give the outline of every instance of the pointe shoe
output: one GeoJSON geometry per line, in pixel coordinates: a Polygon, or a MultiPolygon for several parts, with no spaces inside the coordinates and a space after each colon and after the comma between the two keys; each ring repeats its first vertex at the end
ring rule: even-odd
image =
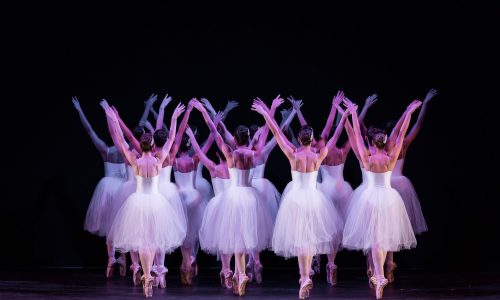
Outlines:
{"type": "Polygon", "coordinates": [[[168,273],[168,269],[164,266],[160,265],[154,265],[152,269],[152,273],[154,273],[154,279],[153,286],[162,288],[166,288],[166,283],[165,276],[166,278],[166,273],[168,273]]]}
{"type": "Polygon", "coordinates": [[[122,277],[126,276],[126,258],[122,256],[116,260],[116,262],[119,266],[119,272],[122,277]]]}
{"type": "Polygon", "coordinates": [[[113,276],[116,260],[115,258],[111,257],[108,260],[108,262],[106,270],[106,277],[109,278],[113,276]]]}
{"type": "Polygon", "coordinates": [[[141,281],[141,272],[140,274],[141,269],[140,265],[137,264],[137,265],[132,264],[130,267],[130,269],[133,273],[133,282],[134,286],[136,286],[140,285],[141,281]]]}
{"type": "Polygon", "coordinates": [[[154,278],[151,276],[143,275],[141,278],[142,285],[143,289],[143,293],[146,298],[152,297],[153,295],[153,289],[152,289],[154,278]]]}
{"type": "Polygon", "coordinates": [[[336,286],[337,284],[337,266],[330,262],[327,265],[326,269],[327,275],[326,273],[327,281],[331,286],[336,286]]]}
{"type": "Polygon", "coordinates": [[[312,268],[311,266],[314,275],[316,274],[320,274],[320,256],[318,255],[313,257],[312,266],[312,268]]]}
{"type": "Polygon", "coordinates": [[[245,272],[249,279],[249,282],[253,282],[254,278],[254,263],[252,262],[248,262],[246,266],[245,272]]]}
{"type": "Polygon", "coordinates": [[[313,286],[313,283],[311,279],[306,279],[303,283],[302,280],[299,280],[300,287],[299,292],[299,299],[304,299],[309,298],[309,293],[313,286]]]}
{"type": "Polygon", "coordinates": [[[388,280],[388,283],[390,283],[394,282],[394,272],[397,268],[397,264],[396,263],[393,263],[386,265],[385,271],[387,280],[388,280]]]}
{"type": "Polygon", "coordinates": [[[246,285],[248,282],[249,281],[249,277],[248,276],[244,274],[240,274],[238,280],[238,295],[240,296],[244,296],[246,291],[246,285]]]}
{"type": "Polygon", "coordinates": [[[383,291],[385,286],[388,284],[388,280],[384,278],[385,279],[380,280],[376,280],[376,299],[381,299],[383,295],[383,291]]]}
{"type": "Polygon", "coordinates": [[[232,278],[232,284],[233,294],[238,295],[239,295],[238,287],[239,283],[238,277],[237,273],[235,273],[232,278]]]}
{"type": "Polygon", "coordinates": [[[191,267],[193,272],[192,277],[196,277],[198,274],[198,267],[197,263],[196,258],[195,256],[191,256],[191,267]]]}
{"type": "Polygon", "coordinates": [[[261,284],[262,282],[262,271],[263,267],[261,263],[259,262],[255,262],[254,265],[254,278],[256,282],[256,283],[261,284]]]}
{"type": "Polygon", "coordinates": [[[370,288],[375,288],[375,287],[377,284],[377,280],[375,276],[371,276],[369,279],[369,284],[370,288]]]}
{"type": "Polygon", "coordinates": [[[192,268],[187,268],[181,267],[180,269],[181,279],[181,283],[184,285],[192,285],[193,272],[192,268]]]}
{"type": "Polygon", "coordinates": [[[373,272],[370,266],[369,268],[368,266],[367,271],[366,273],[368,278],[370,279],[373,275],[373,272]]]}
{"type": "Polygon", "coordinates": [[[220,274],[221,286],[225,288],[230,289],[233,287],[232,279],[233,275],[233,272],[229,269],[223,269],[225,270],[221,270],[220,274]]]}

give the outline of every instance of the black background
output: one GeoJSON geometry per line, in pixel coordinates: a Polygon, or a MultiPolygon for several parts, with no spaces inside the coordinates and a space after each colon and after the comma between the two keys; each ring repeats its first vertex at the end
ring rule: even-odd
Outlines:
{"type": "MultiPolygon", "coordinates": [[[[496,75],[494,42],[498,37],[493,10],[475,1],[418,1],[393,4],[376,1],[365,3],[296,4],[280,3],[256,5],[246,2],[213,5],[188,2],[135,1],[130,3],[68,1],[57,4],[20,2],[14,7],[4,7],[3,31],[5,72],[4,115],[3,172],[7,179],[2,182],[2,267],[104,267],[106,260],[104,240],[83,231],[84,217],[93,189],[103,173],[101,158],[83,129],[71,102],[71,96],[78,96],[85,113],[99,136],[110,144],[103,111],[98,104],[103,97],[116,106],[127,123],[133,125],[142,114],[143,102],[151,93],[159,94],[158,104],[167,91],[177,101],[187,102],[191,97],[206,97],[220,110],[229,99],[240,101],[240,106],[230,113],[226,122],[230,130],[239,124],[264,123],[260,116],[249,110],[253,98],[259,96],[268,103],[278,94],[304,99],[303,113],[318,133],[326,120],[332,97],[340,88],[361,106],[368,94],[377,93],[380,99],[367,114],[367,125],[382,125],[388,120],[397,118],[411,100],[422,99],[430,88],[437,88],[438,94],[431,102],[422,130],[408,151],[405,172],[417,189],[430,230],[418,238],[418,248],[397,254],[396,259],[403,268],[486,270],[500,268],[500,233],[497,176],[498,157],[493,144],[498,138],[495,120],[499,107],[494,91],[496,75]]],[[[290,179],[290,167],[278,147],[269,160],[265,175],[281,190],[290,179]]],[[[357,252],[342,252],[336,261],[340,267],[363,267],[365,259],[357,252]]],[[[345,168],[345,177],[354,187],[360,183],[359,166],[351,153],[345,168]]],[[[274,254],[266,253],[262,260],[266,267],[296,266],[295,260],[274,259],[274,254]]],[[[191,123],[199,126],[202,137],[207,131],[199,114],[193,113],[191,123]]],[[[200,254],[200,266],[217,265],[214,257],[200,254]]],[[[167,265],[178,268],[180,253],[167,258],[167,265]]],[[[166,110],[169,115],[174,108],[172,103],[166,110]]]]}

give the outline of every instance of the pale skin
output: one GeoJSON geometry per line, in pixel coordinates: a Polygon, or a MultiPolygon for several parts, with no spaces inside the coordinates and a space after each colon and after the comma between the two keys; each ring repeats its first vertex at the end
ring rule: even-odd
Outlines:
{"type": "MultiPolygon", "coordinates": [[[[361,142],[362,140],[358,117],[355,111],[356,105],[348,100],[343,100],[347,108],[353,110],[352,117],[354,138],[351,142],[356,144],[359,158],[363,167],[368,171],[376,173],[382,173],[393,170],[402,148],[406,132],[409,126],[411,115],[421,105],[421,101],[415,100],[409,105],[399,131],[393,148],[388,153],[383,149],[376,148],[376,152],[371,154],[368,148],[361,142]]],[[[372,259],[377,280],[377,297],[382,294],[383,286],[382,282],[385,280],[384,271],[384,263],[386,258],[387,252],[382,249],[377,245],[373,245],[371,252],[372,259]]]]}
{"type": "MultiPolygon", "coordinates": [[[[261,114],[264,118],[271,131],[275,137],[279,146],[288,159],[290,163],[292,171],[296,171],[304,173],[314,172],[318,170],[322,161],[327,155],[329,146],[337,141],[332,138],[328,141],[327,145],[319,149],[317,153],[311,149],[311,144],[305,145],[301,144],[301,149],[296,149],[288,140],[278,126],[275,120],[270,116],[265,108],[258,103],[255,102],[251,109],[261,114]]],[[[306,254],[298,257],[298,261],[299,265],[301,282],[304,284],[311,281],[309,277],[313,254],[306,254]]],[[[346,114],[342,117],[345,121],[346,114]]]]}
{"type": "MultiPolygon", "coordinates": [[[[128,148],[124,139],[123,139],[118,119],[113,109],[108,106],[104,106],[105,111],[107,116],[113,125],[113,130],[112,134],[116,139],[118,143],[118,147],[123,151],[125,157],[132,167],[136,175],[148,178],[158,176],[162,167],[163,161],[167,158],[173,143],[176,130],[177,119],[185,109],[184,105],[179,103],[172,116],[171,126],[170,131],[171,137],[162,148],[157,150],[155,155],[150,151],[143,151],[140,157],[137,157],[135,153],[128,148]]],[[[151,271],[155,255],[155,251],[150,249],[139,249],[139,255],[144,274],[144,278],[148,281],[152,280],[151,271]]]]}

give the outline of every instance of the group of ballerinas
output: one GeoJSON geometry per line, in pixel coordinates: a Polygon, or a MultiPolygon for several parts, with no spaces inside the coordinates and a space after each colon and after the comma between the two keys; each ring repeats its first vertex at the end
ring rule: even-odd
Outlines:
{"type": "Polygon", "coordinates": [[[248,282],[262,283],[262,266],[259,253],[267,248],[286,258],[297,257],[300,271],[299,299],[308,298],[313,285],[311,277],[320,272],[320,254],[327,254],[326,276],[328,284],[337,285],[336,253],[343,249],[362,250],[366,255],[368,279],[378,299],[382,297],[384,287],[394,280],[393,252],[417,246],[415,235],[428,230],[417,195],[411,183],[402,173],[407,149],[420,130],[428,104],[437,92],[431,89],[423,101],[412,101],[388,134],[384,129],[365,127],[363,120],[368,110],[377,100],[376,94],[368,97],[362,110],[358,116],[357,105],[340,92],[333,98],[330,112],[324,128],[317,140],[301,112],[302,101],[289,97],[292,108],[281,110],[282,119],[279,125],[274,118],[275,112],[284,101],[280,96],[276,97],[269,108],[259,97],[254,100],[251,109],[264,117],[265,126],[237,126],[232,135],[226,128],[223,120],[238,103],[230,100],[223,111],[218,113],[207,99],[191,99],[186,105],[179,103],[172,114],[169,128],[163,122],[165,109],[172,99],[166,95],[157,112],[152,107],[157,98],[154,94],[145,103],[145,109],[139,124],[131,131],[122,120],[116,109],[104,100],[100,103],[105,113],[110,134],[114,145],[109,147],[94,133],[75,96],[73,103],[87,132],[104,159],[105,175],[97,185],[88,209],[84,227],[89,232],[106,237],[108,260],[106,276],[111,277],[117,264],[122,277],[126,275],[126,252],[130,253],[134,285],[142,284],[145,297],[152,297],[153,286],[166,287],[165,276],[168,271],[165,265],[165,255],[180,247],[182,258],[180,273],[182,284],[189,285],[198,272],[196,257],[198,248],[219,258],[222,266],[219,276],[222,287],[232,289],[235,295],[243,296],[248,282]],[[269,155],[277,144],[290,162],[292,179],[281,195],[270,181],[263,176],[269,155]],[[362,177],[362,184],[354,190],[343,178],[344,163],[351,148],[359,161],[362,177]],[[208,138],[200,145],[197,140],[197,130],[187,124],[194,109],[200,112],[210,131],[208,138]],[[289,126],[296,115],[302,126],[296,137],[289,126]],[[215,140],[218,149],[216,161],[211,160],[206,154],[215,140]],[[421,106],[420,114],[412,129],[407,135],[412,113],[421,106]],[[349,139],[340,147],[336,144],[344,129],[349,139]],[[212,185],[202,177],[202,166],[209,170],[212,185]],[[151,111],[156,119],[155,128],[146,119],[151,111]],[[229,266],[234,255],[234,272],[229,266]],[[183,114],[183,118],[177,129],[177,119],[183,114]],[[175,184],[170,180],[173,167],[175,184]],[[268,141],[269,131],[275,136],[268,141]],[[115,251],[121,252],[116,260],[115,251]]]}

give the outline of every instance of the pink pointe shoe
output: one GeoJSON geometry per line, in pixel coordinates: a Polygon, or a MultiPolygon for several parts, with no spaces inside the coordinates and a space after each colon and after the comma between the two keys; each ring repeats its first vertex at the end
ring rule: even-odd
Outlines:
{"type": "Polygon", "coordinates": [[[116,260],[114,257],[110,257],[108,260],[108,262],[106,270],[106,277],[109,278],[113,276],[116,260]]]}
{"type": "Polygon", "coordinates": [[[181,279],[181,283],[184,285],[192,285],[193,271],[193,270],[191,267],[187,268],[181,267],[180,269],[181,279]]]}
{"type": "Polygon", "coordinates": [[[141,266],[137,264],[132,264],[130,267],[130,269],[133,273],[133,282],[134,286],[136,286],[140,285],[141,281],[141,266]]]}
{"type": "Polygon", "coordinates": [[[153,286],[162,288],[166,288],[166,281],[165,276],[166,278],[166,273],[168,273],[168,269],[165,266],[161,265],[154,265],[152,269],[152,273],[154,274],[154,279],[153,286]]]}
{"type": "Polygon", "coordinates": [[[227,288],[227,289],[231,289],[233,286],[232,277],[233,279],[233,272],[229,269],[225,269],[220,272],[221,286],[227,288]]]}
{"type": "Polygon", "coordinates": [[[246,266],[245,272],[249,279],[249,282],[252,282],[254,279],[254,263],[253,261],[249,261],[246,266]]]}
{"type": "Polygon", "coordinates": [[[238,295],[240,296],[244,296],[246,291],[246,285],[249,281],[249,277],[248,276],[244,274],[240,274],[238,277],[238,295]]]}
{"type": "Polygon", "coordinates": [[[256,283],[261,284],[262,282],[262,273],[263,267],[261,263],[259,262],[255,262],[254,265],[254,278],[256,282],[256,283]]]}
{"type": "Polygon", "coordinates": [[[153,296],[153,290],[152,288],[154,279],[152,276],[144,275],[141,278],[144,296],[147,298],[148,298],[153,296]]]}
{"type": "Polygon", "coordinates": [[[198,267],[197,263],[196,258],[195,256],[191,256],[191,264],[192,274],[193,272],[192,277],[196,277],[198,274],[198,267]]]}
{"type": "Polygon", "coordinates": [[[394,282],[394,272],[397,268],[397,264],[393,262],[389,264],[386,264],[385,268],[385,272],[388,283],[390,283],[394,282]]]}
{"type": "Polygon", "coordinates": [[[116,262],[119,266],[119,272],[122,277],[126,276],[126,258],[124,256],[120,256],[116,261],[116,262]]]}
{"type": "Polygon", "coordinates": [[[330,262],[327,265],[326,269],[327,273],[326,276],[327,278],[327,282],[332,286],[336,286],[337,284],[337,266],[334,264],[330,262]]]}
{"type": "Polygon", "coordinates": [[[384,278],[378,279],[374,276],[373,275],[370,279],[371,284],[375,287],[376,299],[381,299],[383,295],[383,291],[385,286],[388,284],[388,280],[384,278]]]}
{"type": "Polygon", "coordinates": [[[299,292],[299,299],[304,299],[309,298],[310,290],[312,289],[313,285],[313,283],[311,279],[306,279],[305,281],[299,280],[300,287],[299,292]]]}

